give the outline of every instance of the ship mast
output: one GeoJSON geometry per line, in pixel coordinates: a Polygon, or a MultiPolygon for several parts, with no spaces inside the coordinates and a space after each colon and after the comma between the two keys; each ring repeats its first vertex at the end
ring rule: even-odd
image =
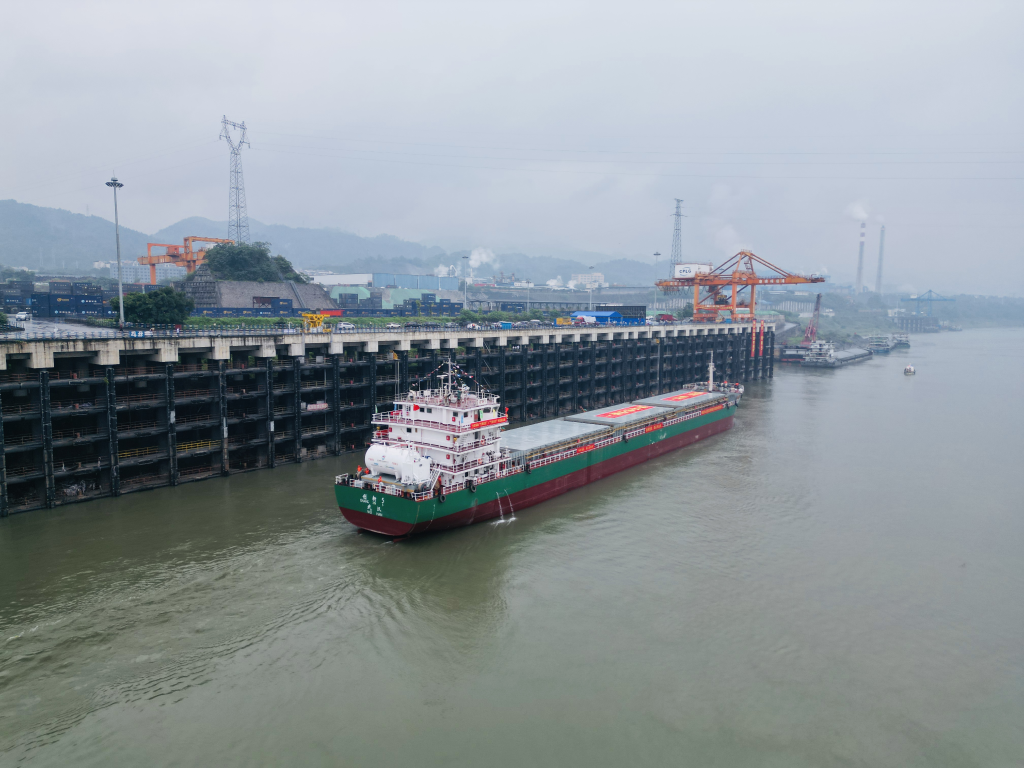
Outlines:
{"type": "Polygon", "coordinates": [[[713,350],[710,353],[710,359],[708,367],[708,392],[714,392],[714,373],[715,367],[713,361],[713,350]]]}

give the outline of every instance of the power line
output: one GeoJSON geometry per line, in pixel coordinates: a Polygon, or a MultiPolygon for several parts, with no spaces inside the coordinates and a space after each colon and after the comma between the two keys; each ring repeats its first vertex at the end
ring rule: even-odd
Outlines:
{"type": "Polygon", "coordinates": [[[1011,181],[1024,180],[1024,177],[1000,176],[955,176],[951,177],[931,176],[919,177],[827,176],[822,175],[812,176],[729,174],[673,174],[646,172],[598,171],[564,169],[498,167],[444,163],[418,162],[385,158],[359,157],[348,157],[339,155],[310,152],[299,152],[269,149],[260,147],[257,151],[291,155],[330,158],[340,160],[361,160],[369,162],[456,168],[476,170],[487,170],[507,172],[530,172],[580,174],[591,175],[678,178],[791,180],[909,181],[929,181],[1004,180],[1011,181]]]}
{"type": "Polygon", "coordinates": [[[262,131],[267,134],[300,138],[318,138],[333,141],[347,141],[357,143],[386,144],[479,150],[553,152],[593,154],[656,154],[685,156],[704,155],[803,155],[807,156],[826,155],[923,155],[946,154],[1021,154],[1024,150],[942,150],[928,151],[924,150],[868,152],[832,151],[799,152],[781,151],[770,151],[752,152],[703,150],[694,152],[687,152],[652,150],[617,150],[562,148],[558,149],[484,146],[437,143],[398,141],[379,139],[368,139],[319,135],[315,134],[299,134],[270,131],[262,131]]]}

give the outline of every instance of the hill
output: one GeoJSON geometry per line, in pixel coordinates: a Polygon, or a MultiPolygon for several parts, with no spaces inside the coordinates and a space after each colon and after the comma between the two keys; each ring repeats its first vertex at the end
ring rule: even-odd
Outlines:
{"type": "MultiPolygon", "coordinates": [[[[432,273],[438,268],[454,265],[460,270],[469,251],[449,253],[439,247],[410,242],[391,235],[364,237],[332,228],[311,229],[269,224],[250,219],[250,240],[270,243],[270,253],[282,255],[299,269],[321,269],[339,273],[358,272],[432,273]]],[[[89,274],[94,261],[111,261],[114,256],[114,224],[106,219],[6,200],[0,202],[0,265],[29,268],[43,273],[89,274]]],[[[552,256],[486,252],[483,257],[475,259],[474,274],[487,275],[501,271],[532,280],[539,285],[559,278],[567,284],[573,274],[586,273],[590,265],[603,274],[607,282],[631,285],[649,285],[657,275],[654,266],[630,259],[601,261],[592,253],[590,263],[552,256]]],[[[149,235],[121,226],[122,259],[130,260],[145,254],[147,242],[179,243],[188,235],[227,237],[227,223],[192,216],[149,235]]],[[[664,273],[664,265],[657,272],[664,273]]]]}
{"type": "MultiPolygon", "coordinates": [[[[92,270],[92,261],[114,259],[115,243],[114,223],[99,217],[72,213],[64,210],[39,207],[4,199],[0,204],[0,263],[10,266],[23,267],[39,271],[59,273],[84,273],[92,270]]],[[[122,256],[144,254],[151,236],[122,226],[120,231],[122,256]]]]}

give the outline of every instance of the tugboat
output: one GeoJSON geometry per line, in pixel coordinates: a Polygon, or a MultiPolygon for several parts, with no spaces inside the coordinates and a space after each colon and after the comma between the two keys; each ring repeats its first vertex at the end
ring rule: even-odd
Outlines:
{"type": "Polygon", "coordinates": [[[916,374],[916,370],[914,366],[908,364],[904,369],[904,375],[910,376],[916,374]]]}
{"type": "Polygon", "coordinates": [[[678,448],[730,429],[743,385],[714,382],[714,363],[710,362],[708,381],[684,389],[501,432],[508,420],[497,397],[482,389],[449,360],[438,389],[411,390],[394,402],[395,410],[373,414],[375,432],[365,458],[367,467],[335,478],[335,498],[344,517],[360,529],[395,537],[462,526],[494,518],[500,518],[678,448]]]}

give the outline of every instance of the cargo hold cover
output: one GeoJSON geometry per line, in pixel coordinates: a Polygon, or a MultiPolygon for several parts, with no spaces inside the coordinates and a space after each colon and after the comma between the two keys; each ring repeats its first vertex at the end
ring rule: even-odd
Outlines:
{"type": "Polygon", "coordinates": [[[716,392],[710,393],[706,391],[687,389],[640,399],[633,403],[677,409],[688,409],[723,400],[723,394],[716,392]]]}
{"type": "Polygon", "coordinates": [[[662,415],[670,414],[674,409],[638,403],[631,404],[627,403],[586,412],[565,417],[566,422],[586,423],[612,427],[621,427],[662,415]]]}
{"type": "Polygon", "coordinates": [[[591,440],[604,431],[603,427],[607,428],[612,425],[594,425],[569,422],[562,419],[552,420],[501,432],[501,447],[513,453],[529,452],[576,438],[591,440]]]}

